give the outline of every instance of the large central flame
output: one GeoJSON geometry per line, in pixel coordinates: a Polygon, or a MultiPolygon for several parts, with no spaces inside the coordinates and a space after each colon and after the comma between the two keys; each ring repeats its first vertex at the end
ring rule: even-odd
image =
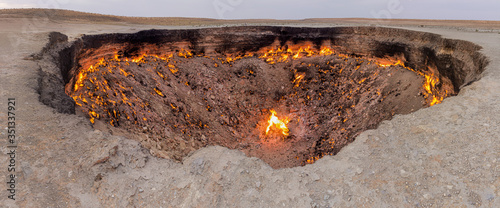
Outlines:
{"type": "Polygon", "coordinates": [[[268,123],[270,124],[267,126],[266,133],[267,136],[271,129],[278,131],[276,132],[281,132],[284,136],[288,136],[289,134],[289,130],[287,126],[289,119],[287,118],[283,119],[279,119],[276,115],[277,114],[275,110],[270,110],[271,114],[272,114],[270,117],[268,123]]]}

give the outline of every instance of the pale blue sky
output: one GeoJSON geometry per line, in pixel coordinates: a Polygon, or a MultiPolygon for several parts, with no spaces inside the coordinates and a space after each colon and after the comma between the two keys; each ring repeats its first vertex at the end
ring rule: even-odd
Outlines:
{"type": "Polygon", "coordinates": [[[0,0],[0,8],[57,8],[96,13],[129,16],[162,17],[200,17],[224,19],[256,19],[261,18],[284,19],[325,18],[346,18],[351,17],[374,18],[400,18],[423,19],[453,19],[476,20],[500,20],[500,0],[478,0],[474,1],[468,0],[354,0],[348,1],[330,0],[210,0],[88,0],[0,0]]]}

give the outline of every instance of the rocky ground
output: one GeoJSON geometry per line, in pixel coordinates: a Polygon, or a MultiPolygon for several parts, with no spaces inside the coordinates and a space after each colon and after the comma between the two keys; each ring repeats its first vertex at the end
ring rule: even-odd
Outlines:
{"type": "MultiPolygon", "coordinates": [[[[500,35],[498,31],[478,32],[472,29],[436,28],[405,26],[401,28],[437,33],[447,38],[468,40],[484,47],[482,51],[491,60],[480,80],[464,88],[457,96],[445,99],[443,103],[406,115],[397,115],[392,120],[383,122],[377,129],[364,132],[352,143],[335,156],[327,156],[310,165],[276,170],[257,158],[248,158],[241,151],[214,146],[203,148],[186,157],[182,163],[154,157],[136,141],[92,128],[88,119],[80,115],[61,114],[39,102],[37,91],[39,65],[24,58],[41,50],[47,41],[49,31],[59,31],[73,38],[83,34],[92,34],[110,32],[133,32],[144,29],[170,27],[123,24],[100,25],[88,23],[59,23],[37,19],[29,19],[1,17],[0,22],[0,107],[0,117],[2,139],[7,137],[8,98],[16,98],[16,133],[18,144],[16,151],[16,201],[8,199],[7,183],[3,183],[0,195],[0,207],[496,207],[500,206],[500,124],[500,82],[500,35]]],[[[3,139],[0,175],[7,177],[8,155],[9,149],[3,139]]],[[[333,24],[322,23],[327,27],[333,24]]]]}

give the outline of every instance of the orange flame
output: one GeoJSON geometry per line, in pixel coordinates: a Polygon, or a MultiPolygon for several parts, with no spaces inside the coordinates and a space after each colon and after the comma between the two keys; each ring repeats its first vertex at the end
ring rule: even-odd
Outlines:
{"type": "Polygon", "coordinates": [[[305,73],[299,73],[295,74],[295,79],[294,77],[293,83],[295,83],[294,87],[298,87],[300,84],[300,83],[305,76],[305,73]]]}
{"type": "Polygon", "coordinates": [[[164,95],[159,89],[155,87],[154,90],[157,94],[163,97],[164,95]]]}
{"type": "Polygon", "coordinates": [[[268,122],[270,124],[267,126],[266,133],[267,136],[272,127],[278,131],[282,131],[281,132],[284,136],[288,136],[289,134],[289,130],[287,126],[289,119],[287,118],[283,119],[279,119],[276,115],[277,114],[275,110],[270,110],[270,111],[272,114],[268,122]]]}
{"type": "Polygon", "coordinates": [[[405,67],[403,62],[400,61],[402,60],[397,60],[397,62],[396,63],[392,63],[388,60],[379,60],[379,64],[378,65],[382,67],[397,66],[401,66],[405,67]]]}
{"type": "Polygon", "coordinates": [[[271,64],[287,62],[291,59],[298,59],[304,57],[311,57],[316,55],[325,56],[335,54],[332,48],[325,46],[318,50],[313,48],[309,45],[292,45],[294,46],[289,46],[289,48],[285,50],[286,47],[287,46],[261,50],[262,55],[258,58],[264,59],[267,63],[271,64]]]}
{"type": "Polygon", "coordinates": [[[433,72],[433,70],[429,70],[431,71],[425,73],[418,71],[406,66],[405,65],[401,60],[397,60],[397,62],[391,62],[391,60],[378,60],[378,65],[382,67],[396,66],[400,66],[405,68],[416,73],[421,76],[425,77],[425,81],[423,85],[423,89],[425,90],[424,95],[425,93],[426,97],[432,96],[432,101],[428,102],[430,106],[441,103],[448,94],[445,90],[444,94],[440,92],[437,86],[440,82],[440,79],[433,72]]]}

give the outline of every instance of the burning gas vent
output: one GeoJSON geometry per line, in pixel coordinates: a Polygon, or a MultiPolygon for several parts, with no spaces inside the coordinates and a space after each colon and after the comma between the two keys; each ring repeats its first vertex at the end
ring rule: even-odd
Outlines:
{"type": "Polygon", "coordinates": [[[124,130],[140,137],[143,145],[159,156],[180,160],[191,152],[208,145],[221,145],[262,159],[274,168],[292,167],[311,163],[326,155],[334,155],[364,130],[377,127],[380,122],[391,118],[396,114],[405,114],[440,103],[444,98],[457,94],[461,87],[475,80],[487,62],[477,51],[479,47],[468,42],[443,39],[435,35],[401,30],[378,28],[297,28],[275,27],[234,27],[217,29],[145,31],[134,34],[111,34],[85,37],[72,43],[59,53],[59,60],[66,59],[69,64],[61,66],[65,83],[65,92],[76,102],[77,110],[84,112],[92,123],[106,123],[110,128],[124,130]]]}

